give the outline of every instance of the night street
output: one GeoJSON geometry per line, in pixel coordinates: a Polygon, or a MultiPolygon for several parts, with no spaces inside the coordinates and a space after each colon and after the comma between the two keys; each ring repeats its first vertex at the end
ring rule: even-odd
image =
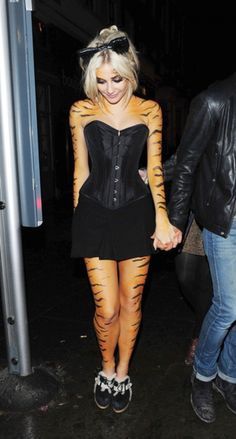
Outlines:
{"type": "MultiPolygon", "coordinates": [[[[182,297],[178,288],[174,271],[173,254],[161,253],[153,258],[148,282],[146,286],[143,304],[143,322],[136,350],[131,365],[130,373],[133,383],[133,399],[127,411],[122,414],[116,414],[109,409],[102,411],[97,408],[93,400],[93,390],[94,378],[100,367],[100,358],[96,340],[92,325],[93,305],[91,293],[82,261],[74,262],[70,257],[70,228],[71,220],[70,209],[59,206],[51,211],[46,219],[43,230],[26,230],[23,235],[26,285],[32,360],[33,366],[43,366],[56,375],[60,383],[60,390],[48,407],[24,413],[1,412],[0,425],[0,439],[7,439],[178,439],[235,439],[236,418],[226,407],[220,395],[215,394],[217,414],[217,421],[210,425],[204,424],[194,414],[190,404],[190,381],[191,367],[184,366],[184,357],[191,333],[193,322],[193,315],[182,297]]],[[[5,345],[4,336],[2,327],[1,342],[1,366],[6,368],[5,345]]]]}
{"type": "MultiPolygon", "coordinates": [[[[231,231],[230,220],[235,219],[236,168],[235,117],[235,83],[224,92],[215,91],[223,79],[235,72],[235,2],[194,2],[174,0],[138,0],[134,3],[128,0],[0,0],[0,374],[0,439],[236,439],[236,415],[228,409],[222,396],[214,390],[216,421],[208,424],[197,418],[190,403],[192,367],[185,364],[185,358],[193,333],[195,321],[193,311],[180,291],[175,270],[176,247],[168,252],[159,250],[152,257],[148,277],[145,285],[147,262],[135,268],[136,261],[127,254],[145,258],[152,252],[151,236],[155,246],[174,246],[182,240],[183,253],[205,260],[200,230],[190,236],[190,250],[184,248],[192,225],[187,219],[187,212],[191,211],[200,227],[226,238],[231,231]],[[120,278],[112,262],[96,265],[96,259],[88,262],[98,279],[91,283],[95,294],[106,293],[95,297],[96,306],[103,309],[96,327],[107,376],[96,388],[114,389],[113,398],[129,389],[124,360],[133,348],[140,319],[140,300],[143,289],[142,322],[128,372],[132,383],[132,399],[127,410],[116,414],[111,407],[101,410],[94,402],[94,380],[101,368],[101,356],[93,325],[94,303],[83,258],[71,258],[73,205],[78,213],[74,228],[80,239],[73,239],[74,255],[116,260],[133,259],[122,264],[120,278]],[[119,333],[120,358],[115,387],[109,373],[113,371],[113,342],[119,333]],[[179,218],[171,218],[171,188],[177,188],[176,203],[179,218]],[[207,198],[199,197],[198,201],[207,223],[201,222],[195,197],[199,187],[207,198]],[[203,105],[190,112],[192,102],[198,94],[203,105]],[[80,193],[86,200],[83,208],[76,209],[80,193]],[[209,180],[201,179],[201,164],[209,180]],[[104,257],[98,252],[107,245],[108,250],[104,257]],[[136,303],[135,322],[130,311],[136,303]],[[226,127],[217,112],[224,115],[226,127]],[[232,104],[232,115],[225,110],[232,104]],[[209,91],[210,105],[204,97],[209,91]],[[117,319],[122,301],[123,311],[117,319]],[[145,184],[137,175],[138,168],[145,184]],[[171,224],[166,220],[166,210],[171,224]],[[150,201],[152,196],[155,212],[150,201]]],[[[198,298],[200,315],[205,315],[204,302],[211,300],[211,277],[208,272],[208,282],[195,263],[179,270],[178,275],[194,273],[194,288],[189,289],[193,299],[198,298]]],[[[229,265],[235,282],[231,248],[220,252],[219,270],[232,289],[229,265]]],[[[219,325],[220,330],[229,327],[235,319],[235,295],[228,306],[228,290],[219,288],[220,305],[226,301],[226,312],[217,312],[221,319],[232,312],[230,323],[219,325]]],[[[209,413],[209,391],[207,407],[202,402],[211,386],[196,379],[200,409],[209,413]]],[[[227,391],[235,397],[235,385],[229,381],[227,391]]],[[[209,356],[215,349],[204,346],[203,353],[209,356]]]]}

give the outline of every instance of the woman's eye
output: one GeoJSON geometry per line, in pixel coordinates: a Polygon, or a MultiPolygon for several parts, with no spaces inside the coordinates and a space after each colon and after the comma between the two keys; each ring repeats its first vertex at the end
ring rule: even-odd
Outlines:
{"type": "Polygon", "coordinates": [[[122,77],[115,77],[117,78],[113,78],[113,81],[116,83],[118,83],[124,80],[123,79],[122,77]]]}
{"type": "Polygon", "coordinates": [[[97,78],[97,83],[100,84],[104,84],[105,82],[105,81],[99,78],[97,78]]]}

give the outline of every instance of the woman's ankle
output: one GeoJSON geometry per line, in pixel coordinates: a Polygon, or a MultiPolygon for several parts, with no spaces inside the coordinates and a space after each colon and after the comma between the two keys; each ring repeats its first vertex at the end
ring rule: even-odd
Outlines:
{"type": "Polygon", "coordinates": [[[121,368],[117,367],[116,374],[116,379],[119,381],[123,381],[128,375],[128,370],[127,366],[126,368],[121,368]]]}
{"type": "Polygon", "coordinates": [[[102,370],[104,374],[107,378],[110,378],[114,376],[115,372],[115,365],[109,365],[109,366],[106,364],[102,365],[102,370]]]}

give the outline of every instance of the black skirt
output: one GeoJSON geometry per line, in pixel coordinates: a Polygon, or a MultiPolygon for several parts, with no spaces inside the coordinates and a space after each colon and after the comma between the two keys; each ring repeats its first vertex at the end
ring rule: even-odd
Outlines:
{"type": "Polygon", "coordinates": [[[117,209],[112,210],[102,206],[92,199],[80,193],[79,202],[74,213],[72,224],[72,246],[71,255],[73,258],[80,257],[98,257],[101,259],[122,260],[140,256],[146,256],[155,253],[151,237],[155,230],[155,212],[152,197],[148,195],[127,205],[117,209]]]}

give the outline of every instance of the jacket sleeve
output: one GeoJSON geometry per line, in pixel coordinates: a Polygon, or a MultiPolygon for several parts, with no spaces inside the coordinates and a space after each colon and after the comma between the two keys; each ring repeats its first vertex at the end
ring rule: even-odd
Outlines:
{"type": "Polygon", "coordinates": [[[212,115],[211,107],[208,102],[204,94],[201,94],[195,97],[191,103],[186,123],[180,144],[177,150],[177,158],[173,178],[168,209],[171,223],[184,232],[190,208],[191,198],[194,188],[196,170],[200,162],[201,158],[214,131],[214,126],[215,124],[212,115]]]}
{"type": "Polygon", "coordinates": [[[163,169],[164,181],[166,182],[170,182],[173,178],[173,173],[175,168],[176,160],[176,153],[174,153],[168,159],[163,162],[163,169]]]}

